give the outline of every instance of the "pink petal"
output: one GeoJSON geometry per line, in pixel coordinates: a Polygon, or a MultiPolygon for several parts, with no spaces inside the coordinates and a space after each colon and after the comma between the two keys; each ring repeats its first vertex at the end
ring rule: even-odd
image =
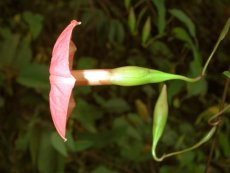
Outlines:
{"type": "MultiPolygon", "coordinates": [[[[69,52],[69,68],[72,69],[73,63],[73,58],[76,51],[76,47],[74,43],[71,41],[69,47],[70,45],[69,52]]],[[[73,110],[75,106],[75,103],[76,105],[72,92],[71,94],[68,107],[67,117],[67,119],[73,110]]]]}
{"type": "Polygon", "coordinates": [[[50,95],[50,105],[51,115],[56,129],[61,137],[65,140],[67,118],[70,113],[75,105],[75,102],[72,95],[72,90],[75,84],[76,79],[72,75],[71,73],[73,57],[76,50],[75,45],[71,41],[71,37],[73,28],[79,23],[74,19],[65,29],[60,35],[57,40],[54,46],[52,56],[50,67],[50,82],[51,86],[50,95]]]}

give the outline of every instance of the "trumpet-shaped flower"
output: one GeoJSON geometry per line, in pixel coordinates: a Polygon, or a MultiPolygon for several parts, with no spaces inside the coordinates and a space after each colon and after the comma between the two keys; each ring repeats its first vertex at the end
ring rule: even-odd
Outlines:
{"type": "Polygon", "coordinates": [[[51,87],[49,97],[51,115],[56,129],[61,137],[66,141],[66,125],[68,117],[72,111],[75,105],[75,102],[72,94],[72,90],[75,84],[76,79],[74,77],[71,73],[73,59],[76,48],[74,44],[71,40],[72,31],[75,26],[81,24],[74,19],[65,29],[60,35],[57,40],[55,44],[53,49],[51,62],[50,67],[50,83],[51,87]]]}
{"type": "Polygon", "coordinates": [[[178,79],[183,80],[189,82],[194,82],[200,79],[195,77],[194,79],[179,75],[167,73],[156,70],[141,67],[131,66],[122,67],[111,69],[104,69],[82,70],[72,70],[73,59],[76,48],[74,44],[71,40],[72,32],[75,26],[81,24],[74,19],[64,30],[60,35],[57,40],[55,44],[53,49],[51,62],[50,67],[50,83],[51,87],[50,94],[50,105],[51,115],[56,129],[61,137],[66,140],[65,136],[66,132],[66,126],[67,120],[75,105],[75,102],[72,94],[72,90],[76,83],[78,85],[111,85],[111,84],[123,86],[129,86],[140,85],[150,83],[156,83],[174,79],[178,79]]]}

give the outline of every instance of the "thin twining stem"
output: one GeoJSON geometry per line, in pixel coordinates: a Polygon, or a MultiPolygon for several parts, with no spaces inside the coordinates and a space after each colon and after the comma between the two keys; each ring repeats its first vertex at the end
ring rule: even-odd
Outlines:
{"type": "Polygon", "coordinates": [[[204,66],[202,71],[201,76],[204,76],[206,73],[207,68],[212,58],[218,47],[220,43],[225,37],[228,32],[230,25],[230,19],[229,17],[224,27],[221,32],[215,45],[214,46],[214,47],[204,66]]]}
{"type": "Polygon", "coordinates": [[[215,126],[213,127],[212,127],[208,133],[198,142],[192,146],[183,150],[178,151],[166,154],[163,154],[163,156],[159,157],[156,156],[154,152],[154,155],[153,155],[155,159],[155,160],[160,161],[162,161],[167,158],[172,156],[184,153],[195,149],[199,147],[204,143],[206,142],[212,137],[216,130],[216,126],[215,126]]]}
{"type": "MultiPolygon", "coordinates": [[[[226,106],[226,107],[216,114],[209,119],[209,122],[212,126],[213,124],[213,127],[199,142],[188,148],[180,151],[173,152],[168,154],[164,154],[163,156],[159,157],[157,157],[155,152],[153,153],[154,159],[158,161],[162,161],[166,158],[176,155],[184,153],[192,150],[199,147],[200,146],[204,143],[208,141],[213,135],[217,128],[217,125],[219,124],[214,124],[215,122],[213,123],[211,122],[212,120],[217,118],[218,117],[230,108],[230,104],[226,106]]],[[[219,122],[218,120],[217,123],[219,122]]]]}
{"type": "Polygon", "coordinates": [[[223,109],[219,112],[210,118],[209,117],[208,123],[213,126],[217,126],[218,125],[220,121],[216,119],[218,118],[218,117],[230,108],[230,104],[228,105],[223,109]]]}
{"type": "MultiPolygon", "coordinates": [[[[211,146],[207,160],[205,168],[205,171],[203,172],[207,173],[210,172],[210,167],[215,147],[216,147],[217,135],[215,134],[212,140],[211,146]]],[[[229,88],[230,82],[230,78],[228,78],[225,83],[224,89],[221,100],[219,107],[220,112],[224,113],[222,112],[224,111],[220,111],[224,108],[225,101],[227,97],[227,93],[229,88]]],[[[216,127],[217,127],[217,131],[219,129],[221,120],[220,119],[219,115],[221,114],[217,113],[218,116],[214,115],[213,117],[218,117],[214,120],[216,120],[216,123],[212,124],[216,127]]],[[[229,65],[229,69],[230,71],[230,67],[229,65]]],[[[228,107],[227,105],[226,109],[227,111],[227,107],[228,107]]]]}

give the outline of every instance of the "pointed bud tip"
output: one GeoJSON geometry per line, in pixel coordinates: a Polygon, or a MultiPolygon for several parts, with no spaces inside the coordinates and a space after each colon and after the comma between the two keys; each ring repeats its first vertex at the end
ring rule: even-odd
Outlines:
{"type": "Polygon", "coordinates": [[[72,19],[71,24],[76,25],[80,25],[81,23],[81,21],[73,20],[72,19]]]}
{"type": "Polygon", "coordinates": [[[164,83],[162,89],[165,89],[163,90],[167,89],[167,85],[165,84],[164,83]]]}

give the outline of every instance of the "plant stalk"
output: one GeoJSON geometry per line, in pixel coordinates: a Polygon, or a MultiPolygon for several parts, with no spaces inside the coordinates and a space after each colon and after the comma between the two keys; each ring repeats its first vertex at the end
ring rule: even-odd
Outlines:
{"type": "Polygon", "coordinates": [[[230,18],[228,18],[228,19],[218,38],[218,39],[212,51],[205,64],[202,71],[201,76],[205,76],[206,75],[206,71],[209,64],[212,58],[218,47],[220,43],[225,37],[227,34],[230,27],[230,18]]]}
{"type": "MultiPolygon", "coordinates": [[[[209,156],[208,156],[205,169],[204,173],[211,173],[210,168],[212,158],[214,150],[217,144],[216,142],[217,140],[217,136],[216,134],[218,133],[215,133],[212,140],[211,147],[209,152],[209,156]]],[[[230,85],[230,78],[227,78],[225,82],[224,90],[223,92],[221,101],[219,106],[219,110],[221,113],[221,111],[224,107],[225,101],[227,97],[228,90],[230,85]]],[[[217,132],[218,132],[220,125],[220,121],[221,123],[220,118],[220,113],[219,116],[215,116],[216,120],[217,123],[213,123],[215,124],[213,125],[217,127],[217,132]]],[[[230,65],[228,70],[230,71],[230,65]]]]}

